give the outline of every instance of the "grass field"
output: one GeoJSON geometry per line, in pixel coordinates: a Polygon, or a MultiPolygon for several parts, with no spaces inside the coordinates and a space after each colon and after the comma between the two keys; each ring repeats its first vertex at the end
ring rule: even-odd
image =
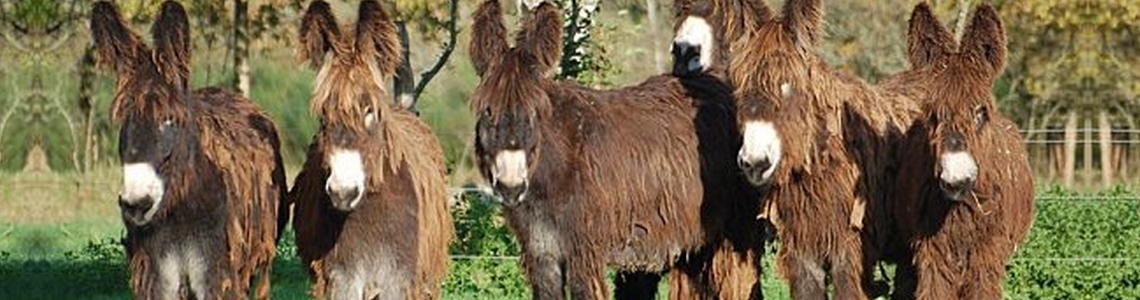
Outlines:
{"type": "MultiPolygon", "coordinates": [[[[110,170],[81,175],[31,174],[0,174],[0,231],[0,299],[123,299],[129,297],[124,255],[118,242],[123,233],[112,199],[117,174],[110,170]]],[[[1006,285],[1007,297],[1013,299],[1140,299],[1140,217],[1137,195],[1123,187],[1096,193],[1077,193],[1056,189],[1040,191],[1035,224],[1029,239],[1010,266],[1010,278],[1006,285]]],[[[489,200],[469,193],[452,210],[456,220],[457,238],[450,250],[454,256],[444,291],[444,299],[524,299],[529,294],[515,258],[519,250],[503,225],[498,206],[489,200]]],[[[296,257],[291,235],[285,237],[274,266],[273,297],[279,299],[307,299],[308,277],[296,257]]],[[[786,287],[772,275],[771,255],[766,255],[764,294],[770,299],[788,299],[786,287]]]]}

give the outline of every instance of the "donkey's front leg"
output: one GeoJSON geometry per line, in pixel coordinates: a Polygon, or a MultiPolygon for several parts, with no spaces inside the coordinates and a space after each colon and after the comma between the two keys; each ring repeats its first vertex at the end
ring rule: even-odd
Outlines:
{"type": "Polygon", "coordinates": [[[598,259],[591,259],[599,256],[593,255],[587,255],[572,257],[568,259],[567,269],[568,273],[568,282],[572,299],[577,300],[585,300],[589,299],[598,300],[609,299],[607,288],[605,281],[605,263],[598,259]]]}
{"type": "Polygon", "coordinates": [[[827,299],[825,287],[825,280],[826,274],[820,263],[801,251],[782,248],[777,263],[777,269],[788,282],[791,289],[791,295],[793,299],[818,299],[823,300],[827,299]]]}
{"type": "Polygon", "coordinates": [[[561,300],[565,298],[564,283],[564,271],[559,257],[550,253],[534,253],[537,251],[525,251],[522,256],[525,273],[532,289],[532,299],[541,300],[561,300]]]}
{"type": "Polygon", "coordinates": [[[855,300],[868,299],[868,296],[864,290],[864,277],[867,273],[864,267],[865,266],[862,248],[858,242],[848,243],[846,249],[842,249],[842,252],[832,258],[830,271],[834,285],[834,299],[841,300],[855,300]]]}

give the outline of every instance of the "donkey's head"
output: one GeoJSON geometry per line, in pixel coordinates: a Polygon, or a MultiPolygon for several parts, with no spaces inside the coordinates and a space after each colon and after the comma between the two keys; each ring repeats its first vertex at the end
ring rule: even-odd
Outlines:
{"type": "Polygon", "coordinates": [[[1003,70],[1006,53],[1006,39],[1003,26],[995,10],[986,3],[978,8],[959,45],[945,27],[935,18],[926,4],[921,2],[915,9],[911,18],[908,39],[908,57],[914,69],[926,72],[931,76],[929,99],[925,103],[925,127],[932,129],[929,143],[938,162],[934,169],[944,194],[952,200],[961,201],[972,191],[979,174],[979,166],[974,153],[988,149],[993,130],[999,130],[990,125],[991,116],[998,114],[992,92],[993,83],[1003,70]]]}
{"type": "Polygon", "coordinates": [[[320,119],[319,142],[330,175],[326,183],[326,190],[335,208],[348,212],[356,207],[368,192],[368,177],[377,178],[380,174],[367,174],[369,170],[381,170],[371,165],[377,162],[375,156],[384,146],[381,128],[387,115],[394,112],[384,90],[385,79],[393,74],[401,59],[395,27],[376,1],[368,0],[360,3],[357,23],[352,33],[342,32],[328,3],[319,0],[310,4],[302,20],[297,54],[312,67],[319,70],[310,108],[320,119]]]}
{"type": "MultiPolygon", "coordinates": [[[[744,38],[731,44],[732,57],[729,67],[729,75],[734,87],[738,110],[738,119],[743,137],[743,145],[739,153],[738,162],[751,182],[758,185],[765,185],[771,182],[779,169],[781,162],[800,161],[811,152],[809,140],[816,138],[814,116],[810,115],[811,107],[817,105],[822,91],[815,82],[826,69],[814,52],[819,38],[819,32],[822,20],[822,10],[820,0],[788,0],[784,6],[782,19],[761,16],[753,26],[745,26],[744,38]]],[[[762,0],[743,0],[763,11],[768,10],[762,0]]]]}
{"type": "Polygon", "coordinates": [[[678,0],[674,2],[675,20],[675,35],[672,46],[673,62],[673,74],[677,76],[693,76],[717,67],[722,67],[727,64],[729,44],[740,38],[746,30],[746,26],[759,25],[758,20],[766,20],[771,18],[771,12],[764,6],[755,6],[751,1],[731,0],[678,0]]]}
{"type": "Polygon", "coordinates": [[[106,1],[95,2],[92,10],[90,24],[100,66],[117,72],[117,84],[111,109],[111,118],[121,124],[119,144],[120,159],[123,165],[123,185],[120,190],[119,203],[124,220],[136,226],[150,223],[164,206],[164,196],[170,188],[167,183],[178,172],[175,168],[186,163],[177,161],[189,154],[196,141],[196,128],[190,115],[188,86],[190,51],[189,25],[186,13],[182,6],[172,1],[165,2],[151,30],[155,49],[150,49],[127,26],[115,7],[106,1]]]}
{"type": "Polygon", "coordinates": [[[515,47],[511,47],[508,43],[500,5],[497,0],[487,0],[480,6],[475,16],[470,53],[474,67],[482,79],[471,99],[470,107],[479,117],[476,133],[476,145],[481,161],[483,175],[491,180],[495,193],[509,203],[513,203],[524,200],[529,186],[529,177],[541,153],[539,145],[541,139],[540,120],[551,115],[551,100],[541,87],[547,83],[546,75],[551,71],[561,55],[561,23],[559,9],[548,3],[542,3],[533,11],[516,35],[515,47]]]}

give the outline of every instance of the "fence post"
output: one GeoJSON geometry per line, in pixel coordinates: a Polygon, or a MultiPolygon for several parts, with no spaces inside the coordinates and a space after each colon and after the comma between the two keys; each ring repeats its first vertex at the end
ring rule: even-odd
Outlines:
{"type": "Polygon", "coordinates": [[[1065,188],[1072,188],[1074,183],[1074,176],[1076,159],[1077,141],[1077,128],[1079,120],[1076,111],[1069,111],[1064,132],[1064,165],[1062,175],[1065,188]]]}

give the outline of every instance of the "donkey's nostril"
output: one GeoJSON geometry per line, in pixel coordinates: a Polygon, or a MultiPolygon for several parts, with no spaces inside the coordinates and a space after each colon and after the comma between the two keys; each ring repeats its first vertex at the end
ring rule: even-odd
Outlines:
{"type": "Polygon", "coordinates": [[[769,159],[762,159],[753,164],[754,168],[761,171],[767,171],[772,165],[769,159]]]}
{"type": "Polygon", "coordinates": [[[740,168],[747,170],[752,168],[752,163],[745,159],[740,157],[738,157],[737,161],[740,168]]]}
{"type": "Polygon", "coordinates": [[[355,199],[359,197],[361,193],[361,189],[358,187],[349,187],[351,188],[339,189],[333,189],[329,191],[330,196],[332,196],[335,200],[344,201],[350,201],[355,199]]]}
{"type": "Polygon", "coordinates": [[[683,42],[678,43],[674,43],[672,50],[674,62],[673,74],[676,76],[687,76],[696,74],[701,71],[700,61],[701,47],[700,45],[695,45],[683,42]]]}
{"type": "Polygon", "coordinates": [[[121,212],[125,219],[131,223],[138,225],[146,223],[147,213],[154,205],[154,198],[147,196],[133,201],[128,199],[122,198],[119,199],[119,204],[121,212]]]}

